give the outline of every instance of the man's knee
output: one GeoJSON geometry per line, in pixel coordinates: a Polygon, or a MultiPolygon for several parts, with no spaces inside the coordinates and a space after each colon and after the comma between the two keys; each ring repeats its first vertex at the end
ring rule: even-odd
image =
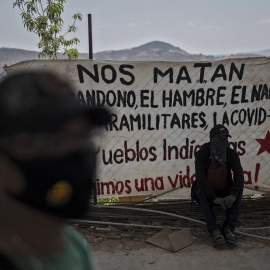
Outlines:
{"type": "Polygon", "coordinates": [[[208,202],[208,200],[203,191],[201,191],[203,190],[199,188],[196,194],[196,196],[198,199],[198,203],[201,204],[208,202]]]}

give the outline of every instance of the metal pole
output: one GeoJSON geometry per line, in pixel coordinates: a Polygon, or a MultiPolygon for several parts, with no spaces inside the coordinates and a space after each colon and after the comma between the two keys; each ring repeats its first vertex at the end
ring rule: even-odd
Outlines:
{"type": "Polygon", "coordinates": [[[88,30],[89,46],[89,59],[93,59],[93,51],[92,36],[92,18],[91,14],[88,14],[88,30]]]}
{"type": "MultiPolygon", "coordinates": [[[[89,47],[89,59],[93,59],[93,52],[92,35],[92,18],[91,14],[88,14],[88,31],[89,47]]],[[[96,182],[92,183],[93,194],[94,204],[95,205],[97,205],[97,197],[96,182]]]]}

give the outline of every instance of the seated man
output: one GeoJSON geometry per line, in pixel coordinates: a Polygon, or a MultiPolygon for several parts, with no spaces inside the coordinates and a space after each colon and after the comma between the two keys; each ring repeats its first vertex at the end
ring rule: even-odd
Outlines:
{"type": "Polygon", "coordinates": [[[49,269],[68,270],[93,269],[86,241],[76,232],[66,225],[68,219],[81,217],[88,210],[92,181],[95,177],[95,153],[92,147],[91,136],[91,131],[99,125],[106,124],[109,118],[108,112],[100,108],[82,108],[76,100],[74,92],[66,82],[51,73],[38,71],[40,72],[22,72],[7,77],[0,85],[0,269],[49,269]]]}
{"type": "Polygon", "coordinates": [[[229,133],[227,128],[221,125],[215,125],[210,132],[210,142],[204,144],[196,154],[195,157],[195,164],[196,182],[198,186],[198,189],[195,194],[196,200],[201,206],[206,219],[207,230],[212,236],[214,244],[224,244],[225,240],[229,242],[236,242],[237,240],[233,233],[237,222],[243,190],[244,180],[243,172],[238,154],[233,149],[229,148],[228,141],[229,133]],[[226,213],[226,218],[222,225],[217,224],[217,220],[214,211],[214,205],[219,205],[223,207],[226,213]]]}

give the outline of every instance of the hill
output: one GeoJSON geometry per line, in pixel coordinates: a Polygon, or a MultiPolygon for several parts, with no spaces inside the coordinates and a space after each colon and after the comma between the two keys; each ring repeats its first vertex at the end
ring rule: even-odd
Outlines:
{"type": "Polygon", "coordinates": [[[268,49],[266,50],[259,51],[255,52],[251,52],[254,54],[261,55],[261,56],[265,56],[269,57],[270,55],[270,49],[268,49]]]}
{"type": "Polygon", "coordinates": [[[20,49],[6,48],[0,48],[0,67],[2,67],[5,65],[11,65],[25,60],[38,59],[38,52],[34,51],[29,51],[20,49]]]}
{"type": "Polygon", "coordinates": [[[114,51],[107,51],[99,52],[94,55],[96,59],[102,60],[106,59],[107,60],[111,60],[134,61],[189,61],[196,60],[194,61],[208,60],[212,60],[215,58],[212,56],[207,56],[200,54],[191,54],[179,48],[167,43],[158,41],[154,41],[143,45],[129,49],[114,51]]]}
{"type": "MultiPolygon", "coordinates": [[[[261,51],[260,53],[256,53],[239,54],[219,56],[208,55],[198,54],[191,54],[185,51],[180,48],[164,42],[158,41],[153,41],[143,45],[129,49],[119,50],[114,50],[98,52],[94,54],[94,59],[101,60],[133,61],[199,61],[209,61],[221,59],[231,57],[248,57],[261,56],[265,52],[269,52],[269,50],[261,51]]],[[[3,67],[5,65],[11,65],[21,61],[36,59],[38,59],[38,52],[34,51],[29,51],[20,49],[4,48],[0,48],[0,67],[3,67]]],[[[88,59],[88,53],[81,53],[78,59],[88,59]]]]}

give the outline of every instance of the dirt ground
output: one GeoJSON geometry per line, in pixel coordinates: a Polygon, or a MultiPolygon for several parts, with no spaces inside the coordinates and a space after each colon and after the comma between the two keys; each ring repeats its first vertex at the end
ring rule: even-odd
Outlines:
{"type": "Polygon", "coordinates": [[[221,247],[213,247],[211,238],[202,228],[190,229],[192,236],[196,239],[195,243],[179,251],[174,253],[147,243],[146,240],[161,230],[156,229],[126,228],[119,228],[121,229],[111,228],[111,232],[101,232],[93,227],[83,227],[78,229],[90,244],[92,248],[92,254],[98,270],[136,270],[140,269],[145,270],[165,270],[174,270],[178,269],[197,270],[211,269],[228,270],[270,270],[270,241],[238,235],[238,241],[237,245],[227,244],[221,247]]]}

